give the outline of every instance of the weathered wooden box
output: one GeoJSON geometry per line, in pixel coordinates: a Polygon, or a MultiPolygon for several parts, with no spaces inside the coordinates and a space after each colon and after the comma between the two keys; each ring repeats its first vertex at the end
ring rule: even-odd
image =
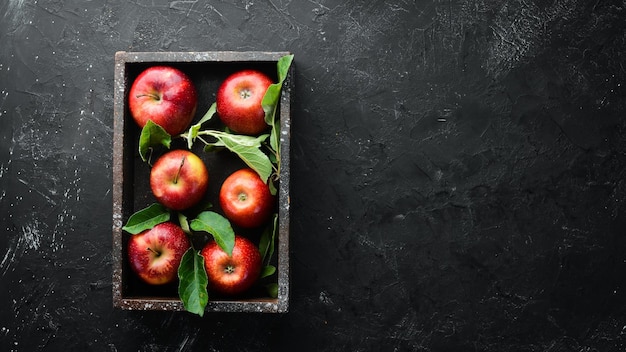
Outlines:
{"type": "MultiPolygon", "coordinates": [[[[214,102],[218,86],[230,74],[243,68],[253,68],[261,70],[276,80],[276,65],[279,58],[290,53],[283,52],[117,52],[115,58],[114,127],[113,154],[113,244],[112,248],[113,276],[113,307],[130,310],[156,310],[183,311],[184,307],[178,297],[176,285],[157,287],[143,284],[129,268],[126,251],[128,239],[131,235],[121,230],[133,213],[155,202],[149,187],[149,166],[140,159],[138,148],[140,129],[134,122],[127,107],[127,94],[131,84],[140,72],[153,65],[168,65],[176,67],[188,74],[196,86],[199,98],[195,121],[199,120],[214,102]]],[[[278,283],[278,298],[272,298],[260,287],[241,297],[233,298],[214,296],[209,291],[209,301],[206,312],[257,312],[280,313],[287,312],[289,303],[289,217],[290,145],[290,109],[294,67],[293,62],[283,86],[277,113],[280,119],[281,155],[280,183],[278,189],[277,205],[279,221],[274,258],[277,270],[273,277],[278,283]]],[[[227,151],[215,152],[204,152],[201,145],[194,145],[193,151],[203,159],[209,171],[209,188],[206,201],[219,205],[218,197],[220,184],[231,172],[246,165],[235,155],[227,151]]],[[[258,243],[260,234],[234,229],[238,233],[246,236],[258,243]]],[[[219,120],[216,115],[209,123],[219,127],[219,120]]],[[[182,141],[180,147],[174,139],[171,148],[184,148],[182,141]]]]}

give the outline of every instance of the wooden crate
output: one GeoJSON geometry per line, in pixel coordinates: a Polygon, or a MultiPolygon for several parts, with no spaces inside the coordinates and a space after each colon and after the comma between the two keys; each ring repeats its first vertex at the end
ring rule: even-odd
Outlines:
{"type": "MultiPolygon", "coordinates": [[[[157,287],[144,284],[134,275],[128,264],[126,250],[128,239],[131,235],[121,230],[133,213],[155,202],[149,187],[149,165],[141,160],[138,151],[140,129],[133,120],[128,110],[126,97],[132,83],[139,73],[148,67],[156,65],[167,65],[176,67],[188,74],[196,86],[199,98],[195,121],[199,120],[214,102],[218,86],[230,74],[244,68],[254,68],[264,72],[276,80],[276,65],[279,58],[290,53],[284,52],[117,52],[115,58],[113,169],[113,244],[112,248],[113,268],[113,305],[118,308],[130,310],[157,310],[180,311],[185,309],[178,297],[176,285],[157,287]]],[[[280,119],[281,165],[277,202],[279,221],[274,258],[277,271],[273,279],[278,282],[278,298],[272,298],[260,287],[249,292],[244,296],[233,298],[221,297],[209,292],[209,301],[206,312],[257,312],[280,313],[287,312],[289,303],[289,227],[290,133],[291,119],[290,115],[291,95],[294,85],[293,76],[294,68],[292,64],[283,86],[277,113],[280,119]]],[[[236,155],[227,151],[205,152],[197,142],[192,150],[203,159],[209,171],[209,188],[206,199],[214,205],[214,211],[219,212],[218,194],[221,183],[232,171],[246,166],[236,155]]],[[[237,234],[243,235],[257,243],[261,233],[234,228],[237,234]]],[[[207,125],[219,128],[219,119],[215,116],[207,125]]],[[[171,148],[185,148],[184,143],[174,140],[171,148]]]]}

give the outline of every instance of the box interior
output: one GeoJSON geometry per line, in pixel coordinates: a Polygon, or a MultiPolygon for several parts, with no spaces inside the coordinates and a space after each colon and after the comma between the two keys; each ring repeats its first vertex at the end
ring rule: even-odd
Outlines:
{"type": "MultiPolygon", "coordinates": [[[[124,147],[126,151],[124,163],[124,192],[122,221],[125,224],[133,213],[156,202],[150,190],[149,181],[150,166],[141,160],[138,151],[140,129],[135,123],[127,106],[127,94],[133,81],[142,71],[151,66],[164,65],[175,67],[183,71],[194,81],[198,94],[198,107],[192,124],[196,122],[204,115],[215,100],[216,93],[220,83],[229,75],[239,70],[252,68],[264,72],[276,82],[276,62],[244,62],[125,62],[124,130],[124,147]]],[[[203,151],[204,144],[197,140],[192,150],[204,161],[209,173],[209,187],[204,199],[199,205],[183,213],[191,220],[210,203],[210,210],[222,214],[218,197],[220,186],[227,176],[236,170],[247,167],[237,155],[227,150],[215,151],[203,151]]],[[[154,286],[143,283],[132,271],[128,263],[126,250],[130,233],[122,232],[122,284],[121,291],[122,299],[154,299],[161,300],[178,299],[177,283],[163,286],[154,286]]],[[[263,284],[277,281],[277,273],[268,278],[262,279],[255,287],[239,297],[223,297],[213,292],[209,292],[210,301],[225,300],[274,302],[278,300],[269,297],[263,284]]],[[[264,228],[248,230],[233,226],[235,233],[247,237],[257,245],[264,228]]],[[[199,250],[210,238],[209,233],[195,232],[193,239],[194,247],[199,250]]],[[[212,129],[223,130],[223,125],[216,113],[211,120],[203,124],[203,129],[212,129]]],[[[171,149],[187,148],[185,139],[173,137],[171,149]]],[[[159,147],[152,156],[152,163],[167,150],[159,147]]],[[[273,263],[278,268],[276,264],[278,254],[279,238],[277,233],[273,263]]],[[[281,116],[278,110],[276,117],[281,116]]]]}

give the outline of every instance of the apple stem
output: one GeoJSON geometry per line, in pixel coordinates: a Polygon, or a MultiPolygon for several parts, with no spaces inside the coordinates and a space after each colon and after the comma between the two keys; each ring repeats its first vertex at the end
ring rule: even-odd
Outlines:
{"type": "Polygon", "coordinates": [[[184,164],[185,160],[186,157],[183,157],[180,164],[179,168],[174,180],[174,184],[177,184],[179,176],[184,164]]]}
{"type": "Polygon", "coordinates": [[[158,256],[160,256],[161,253],[152,249],[153,248],[147,247],[147,250],[153,253],[158,256]]]}
{"type": "Polygon", "coordinates": [[[136,95],[136,98],[147,97],[145,96],[152,98],[156,100],[160,100],[161,99],[160,95],[156,94],[151,94],[147,93],[145,94],[140,94],[136,95]]]}

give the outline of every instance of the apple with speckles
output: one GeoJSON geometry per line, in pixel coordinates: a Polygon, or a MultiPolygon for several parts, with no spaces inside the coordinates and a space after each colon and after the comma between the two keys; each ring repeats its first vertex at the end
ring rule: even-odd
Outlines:
{"type": "Polygon", "coordinates": [[[267,75],[257,70],[246,69],[236,72],[227,77],[222,83],[218,89],[216,97],[216,109],[219,117],[224,124],[231,130],[237,133],[249,135],[258,135],[268,128],[268,126],[265,121],[265,112],[262,106],[262,100],[268,88],[273,82],[267,75]]]}
{"type": "Polygon", "coordinates": [[[190,208],[199,202],[205,194],[208,187],[209,179],[208,171],[203,161],[195,154],[187,150],[181,149],[176,149],[168,152],[157,159],[152,168],[150,174],[150,186],[153,194],[159,203],[170,209],[180,211],[190,208]]]}
{"type": "Polygon", "coordinates": [[[128,242],[128,248],[127,252],[130,266],[133,272],[143,281],[152,285],[163,285],[173,282],[177,278],[178,268],[184,254],[190,247],[190,243],[184,231],[177,225],[171,222],[165,222],[157,225],[150,229],[131,236],[128,242]]]}
{"type": "Polygon", "coordinates": [[[208,281],[209,290],[218,293],[231,296],[241,294],[251,288],[259,278],[262,266],[262,260],[260,252],[257,246],[245,237],[236,235],[233,250],[230,256],[220,248],[215,241],[208,242],[201,251],[204,260],[208,281]]]}
{"type": "Polygon", "coordinates": [[[129,110],[134,120],[140,128],[144,127],[148,120],[160,126],[171,135],[176,135],[188,128],[196,112],[198,96],[193,82],[184,72],[176,68],[168,66],[152,66],[141,72],[134,81],[129,91],[128,100],[129,110]]]}

